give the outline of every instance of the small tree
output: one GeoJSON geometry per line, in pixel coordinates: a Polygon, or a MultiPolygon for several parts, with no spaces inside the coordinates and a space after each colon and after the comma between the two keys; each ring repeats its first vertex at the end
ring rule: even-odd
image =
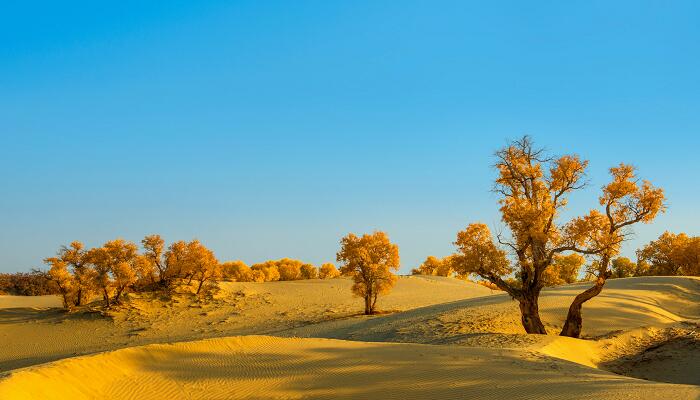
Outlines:
{"type": "Polygon", "coordinates": [[[197,240],[194,240],[187,244],[188,250],[188,257],[190,261],[192,269],[192,278],[198,282],[196,293],[198,296],[205,282],[218,278],[221,274],[220,265],[213,252],[208,249],[197,240]]]}
{"type": "Polygon", "coordinates": [[[164,287],[170,288],[171,290],[176,280],[191,278],[193,275],[193,267],[189,253],[188,243],[182,240],[171,243],[167,250],[163,255],[164,261],[164,269],[160,276],[164,287]]]}
{"type": "MultiPolygon", "coordinates": [[[[166,271],[167,265],[164,259],[164,254],[165,244],[163,238],[156,234],[146,236],[141,242],[144,250],[143,256],[149,261],[151,266],[150,270],[154,270],[154,277],[157,276],[157,281],[163,286],[167,286],[165,280],[167,275],[166,271]]],[[[151,279],[155,281],[155,278],[151,279]]]]}
{"type": "Polygon", "coordinates": [[[391,243],[387,235],[383,232],[376,232],[359,237],[351,233],[340,240],[341,248],[337,255],[337,261],[342,264],[341,273],[352,277],[354,282],[352,289],[354,294],[364,299],[365,305],[365,315],[374,314],[378,296],[389,291],[396,281],[396,276],[390,271],[399,269],[399,255],[398,246],[391,243]]]}
{"type": "Polygon", "coordinates": [[[417,268],[417,274],[422,275],[435,275],[437,271],[441,264],[441,260],[434,256],[428,256],[424,262],[417,268]]]}
{"type": "Polygon", "coordinates": [[[156,284],[158,282],[157,273],[155,266],[149,256],[139,254],[136,258],[133,263],[133,270],[136,276],[136,284],[142,289],[147,286],[156,284]]]}
{"type": "Polygon", "coordinates": [[[303,264],[301,261],[287,258],[284,258],[277,261],[276,262],[280,277],[279,280],[285,281],[298,280],[302,279],[301,268],[303,264]]]}
{"type": "Polygon", "coordinates": [[[45,261],[50,267],[48,275],[52,282],[54,282],[57,287],[62,298],[64,308],[69,309],[74,305],[75,281],[73,277],[68,270],[66,262],[56,257],[54,257],[45,259],[45,261]]]}
{"type": "Polygon", "coordinates": [[[262,271],[258,270],[253,270],[251,273],[251,281],[256,282],[265,282],[266,278],[265,274],[262,271]]]}
{"type": "Polygon", "coordinates": [[[264,281],[268,282],[273,281],[280,281],[280,274],[279,270],[275,261],[267,261],[265,262],[252,265],[251,268],[254,271],[260,271],[264,276],[264,281]]]}
{"type": "Polygon", "coordinates": [[[94,276],[94,272],[90,267],[86,256],[87,252],[81,242],[77,241],[73,241],[69,246],[62,246],[57,255],[57,257],[67,264],[74,279],[74,295],[73,302],[77,307],[85,303],[93,291],[94,276]]]}
{"type": "MultiPolygon", "coordinates": [[[[249,266],[242,261],[238,260],[236,261],[232,261],[226,262],[222,264],[222,274],[223,278],[239,282],[244,282],[253,281],[253,272],[249,266]]],[[[264,273],[262,276],[264,281],[264,273]]]]}
{"type": "Polygon", "coordinates": [[[579,272],[586,261],[584,257],[576,253],[572,253],[567,255],[556,255],[553,260],[551,267],[544,271],[542,277],[545,286],[553,286],[574,283],[577,279],[579,272]]]}
{"type": "Polygon", "coordinates": [[[301,275],[302,279],[317,279],[318,277],[319,272],[317,268],[311,264],[303,264],[301,267],[301,275]]]}
{"type": "Polygon", "coordinates": [[[320,267],[319,274],[319,278],[322,279],[330,279],[338,277],[340,273],[337,269],[334,264],[330,263],[325,263],[320,267]]]}
{"type": "Polygon", "coordinates": [[[136,282],[137,276],[135,272],[135,266],[138,262],[138,248],[134,243],[125,241],[122,239],[116,239],[105,243],[102,247],[90,249],[86,255],[86,259],[92,264],[95,272],[94,276],[95,286],[101,290],[105,304],[108,308],[112,303],[118,303],[122,295],[132,284],[136,282]],[[110,293],[114,291],[114,297],[110,299],[110,293]]]}
{"type": "Polygon", "coordinates": [[[637,269],[637,265],[627,257],[618,257],[613,259],[611,263],[612,267],[611,278],[624,278],[633,276],[637,269]]]}
{"type": "Polygon", "coordinates": [[[684,275],[689,276],[700,275],[700,237],[690,237],[684,233],[676,234],[669,232],[665,232],[656,240],[652,241],[637,252],[638,260],[648,265],[647,275],[684,275]]]}

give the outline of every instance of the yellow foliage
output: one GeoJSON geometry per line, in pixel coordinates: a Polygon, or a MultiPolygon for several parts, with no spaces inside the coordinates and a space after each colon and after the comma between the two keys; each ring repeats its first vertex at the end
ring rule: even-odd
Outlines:
{"type": "Polygon", "coordinates": [[[333,263],[325,263],[321,265],[319,272],[319,278],[322,279],[330,279],[338,277],[340,273],[333,263]]]}
{"type": "Polygon", "coordinates": [[[646,274],[651,275],[677,275],[696,276],[700,275],[700,237],[690,237],[684,233],[676,234],[668,232],[664,232],[657,240],[652,241],[637,252],[639,261],[649,265],[646,274]]]}
{"type": "Polygon", "coordinates": [[[302,279],[317,279],[319,274],[319,272],[318,268],[317,268],[311,264],[303,264],[301,267],[301,275],[302,279]]]}
{"type": "Polygon", "coordinates": [[[514,263],[511,267],[504,252],[497,247],[486,226],[482,224],[473,224],[457,235],[458,253],[454,268],[458,274],[475,273],[506,291],[520,303],[523,326],[528,333],[546,333],[539,316],[537,304],[541,288],[553,282],[566,281],[580,260],[570,256],[563,258],[562,253],[574,253],[598,257],[595,288],[584,292],[575,298],[562,334],[576,337],[580,332],[580,309],[582,304],[599,293],[610,272],[610,260],[619,253],[620,245],[628,234],[625,228],[638,222],[649,223],[665,209],[663,191],[646,181],[640,182],[633,167],[624,163],[610,169],[611,182],[604,186],[599,201],[603,211],[594,210],[565,224],[561,224],[558,220],[570,194],[584,187],[584,177],[588,163],[575,154],[552,158],[535,148],[529,137],[525,137],[496,152],[498,174],[494,190],[500,197],[499,201],[502,220],[510,231],[507,236],[497,235],[497,241],[511,252],[514,263]],[[513,268],[517,269],[517,281],[508,281],[507,275],[513,273],[513,268]],[[560,274],[568,268],[566,276],[560,274]]]}
{"type": "Polygon", "coordinates": [[[375,232],[371,234],[365,234],[361,238],[351,233],[340,240],[341,248],[337,255],[337,261],[343,265],[340,270],[343,275],[352,276],[354,283],[352,289],[353,293],[365,299],[365,315],[374,313],[378,296],[389,291],[396,281],[396,277],[391,271],[398,270],[400,260],[398,246],[391,243],[387,235],[383,232],[375,232]]]}
{"type": "MultiPolygon", "coordinates": [[[[253,276],[253,270],[246,264],[242,261],[238,260],[236,261],[232,261],[226,262],[222,264],[222,278],[234,281],[243,282],[254,281],[253,276]]],[[[258,271],[262,276],[264,281],[264,274],[258,271]]]]}

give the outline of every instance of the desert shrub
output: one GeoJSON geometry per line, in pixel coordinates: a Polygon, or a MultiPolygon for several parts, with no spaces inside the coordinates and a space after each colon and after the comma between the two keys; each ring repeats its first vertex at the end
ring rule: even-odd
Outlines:
{"type": "MultiPolygon", "coordinates": [[[[241,282],[253,281],[253,270],[246,264],[242,261],[238,260],[236,261],[232,261],[226,262],[222,264],[222,275],[223,279],[241,282]]],[[[264,280],[264,274],[263,277],[264,280]]]]}
{"type": "Polygon", "coordinates": [[[270,261],[265,262],[252,265],[251,269],[254,271],[260,271],[264,276],[264,281],[268,282],[273,281],[280,281],[280,274],[279,270],[275,261],[270,261]]]}
{"type": "Polygon", "coordinates": [[[330,279],[338,277],[340,273],[333,263],[323,263],[319,270],[319,278],[322,279],[330,279]]]}
{"type": "Polygon", "coordinates": [[[279,271],[280,277],[279,279],[283,281],[299,280],[303,278],[302,277],[301,268],[303,264],[302,261],[285,258],[277,261],[277,267],[279,271]]]}
{"type": "Polygon", "coordinates": [[[611,263],[612,268],[611,273],[611,278],[622,278],[634,276],[637,269],[637,264],[632,261],[626,257],[618,257],[613,259],[611,263]]]}
{"type": "Polygon", "coordinates": [[[411,273],[415,275],[429,275],[449,277],[455,275],[454,260],[454,256],[449,256],[442,258],[438,258],[434,256],[428,256],[424,262],[417,268],[412,269],[411,273]]]}
{"type": "Polygon", "coordinates": [[[646,271],[640,271],[640,275],[671,275],[694,276],[700,275],[700,237],[691,237],[684,233],[676,234],[669,232],[664,232],[658,239],[650,242],[641,249],[637,251],[638,263],[645,262],[646,271]]]}
{"type": "Polygon", "coordinates": [[[253,270],[251,273],[251,281],[256,282],[265,282],[266,278],[266,275],[260,270],[253,270]]]}
{"type": "Polygon", "coordinates": [[[304,279],[316,279],[318,278],[319,272],[318,268],[317,268],[311,264],[303,264],[301,267],[301,278],[304,279]]]}
{"type": "Polygon", "coordinates": [[[46,271],[33,270],[28,273],[22,273],[0,274],[0,292],[11,295],[31,296],[59,294],[58,288],[54,285],[46,271]]]}

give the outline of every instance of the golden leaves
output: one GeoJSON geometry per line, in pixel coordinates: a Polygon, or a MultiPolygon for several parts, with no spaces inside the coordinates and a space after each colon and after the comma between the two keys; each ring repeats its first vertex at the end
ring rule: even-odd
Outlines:
{"type": "Polygon", "coordinates": [[[337,261],[343,264],[340,270],[343,275],[351,276],[354,280],[353,291],[356,295],[365,298],[366,308],[365,313],[371,313],[374,306],[372,299],[376,302],[376,298],[378,294],[387,292],[394,285],[396,278],[391,270],[398,270],[400,260],[398,246],[390,242],[389,237],[383,232],[376,232],[359,237],[351,233],[341,239],[341,248],[337,255],[337,261]]]}
{"type": "Polygon", "coordinates": [[[484,223],[472,223],[465,230],[458,232],[457,239],[454,243],[457,247],[458,251],[455,256],[453,265],[456,272],[460,275],[465,276],[474,273],[484,276],[490,275],[497,276],[503,276],[511,273],[512,269],[506,257],[506,253],[497,247],[493,241],[489,228],[484,223]]]}

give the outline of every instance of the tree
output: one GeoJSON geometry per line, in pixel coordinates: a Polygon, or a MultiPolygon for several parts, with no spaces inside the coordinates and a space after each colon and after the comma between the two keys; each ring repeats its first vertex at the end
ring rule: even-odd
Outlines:
{"type": "Polygon", "coordinates": [[[689,276],[696,275],[700,275],[700,237],[690,237],[684,233],[676,234],[669,232],[664,232],[657,240],[652,241],[637,252],[638,259],[648,265],[648,269],[647,274],[654,275],[684,275],[689,276]]]}
{"type": "Polygon", "coordinates": [[[73,301],[76,306],[82,305],[91,295],[93,289],[94,275],[94,271],[89,267],[89,263],[86,256],[87,252],[81,242],[77,241],[73,241],[69,246],[62,246],[57,255],[58,258],[67,264],[74,280],[74,297],[73,301]]]}
{"type": "Polygon", "coordinates": [[[159,282],[156,278],[157,270],[150,257],[139,253],[133,263],[133,269],[136,276],[136,284],[142,289],[150,285],[153,285],[159,282]]]}
{"type": "Polygon", "coordinates": [[[266,278],[266,276],[262,271],[258,270],[252,270],[251,275],[251,281],[256,282],[265,282],[266,278]]]}
{"type": "Polygon", "coordinates": [[[138,248],[134,243],[125,241],[122,239],[116,239],[105,243],[102,247],[90,249],[86,254],[86,258],[93,267],[95,272],[93,278],[96,286],[102,291],[103,299],[108,308],[111,304],[120,302],[121,296],[132,284],[136,282],[137,276],[135,270],[135,264],[138,263],[138,248]],[[113,290],[115,296],[110,299],[110,294],[113,290]]]}
{"type": "Polygon", "coordinates": [[[630,235],[628,227],[639,222],[651,223],[659,213],[665,211],[665,197],[662,189],[654,187],[649,181],[640,181],[633,166],[622,164],[609,170],[613,180],[604,187],[599,202],[604,208],[604,215],[593,209],[588,216],[575,219],[566,227],[562,248],[586,254],[595,254],[599,262],[594,286],[577,295],[570,306],[561,336],[579,337],[582,327],[582,317],[581,312],[583,304],[600,293],[610,275],[610,262],[619,252],[621,243],[630,235]]]}
{"type": "Polygon", "coordinates": [[[566,284],[575,282],[581,268],[585,262],[585,258],[577,253],[570,253],[572,254],[565,255],[557,254],[554,258],[551,266],[544,271],[542,275],[542,279],[545,286],[553,286],[566,284]]]}
{"type": "Polygon", "coordinates": [[[417,268],[411,271],[414,275],[431,275],[449,277],[447,276],[452,276],[455,271],[454,268],[452,256],[448,256],[441,259],[434,256],[428,256],[424,262],[417,268]]]}
{"type": "Polygon", "coordinates": [[[648,182],[639,182],[633,167],[624,164],[610,169],[613,181],[605,186],[600,201],[605,213],[595,210],[566,224],[560,224],[558,220],[570,194],[584,187],[585,169],[589,163],[574,155],[566,155],[556,158],[547,157],[542,150],[536,149],[529,137],[525,137],[496,152],[498,176],[493,190],[500,196],[499,202],[502,220],[509,229],[510,236],[497,235],[497,242],[509,250],[513,258],[513,265],[504,251],[495,244],[487,226],[474,223],[458,234],[456,245],[459,251],[454,264],[459,273],[474,273],[498,286],[519,302],[522,325],[527,333],[546,334],[539,312],[539,295],[546,284],[545,273],[554,264],[556,256],[572,253],[599,257],[599,268],[594,286],[576,296],[570,307],[561,335],[578,337],[582,326],[581,311],[583,304],[600,293],[607,278],[610,260],[619,250],[619,244],[627,237],[626,228],[637,222],[651,222],[664,207],[663,191],[654,187],[648,182]],[[503,277],[517,270],[517,285],[507,281],[503,277]]]}
{"type": "Polygon", "coordinates": [[[301,275],[302,279],[317,279],[319,274],[319,270],[314,266],[311,264],[303,264],[301,267],[301,275]]]}
{"type": "Polygon", "coordinates": [[[398,246],[391,243],[387,235],[383,232],[375,232],[371,234],[365,234],[359,237],[351,233],[340,240],[341,248],[337,255],[337,261],[342,264],[341,273],[352,277],[354,282],[352,290],[355,295],[364,298],[366,315],[374,313],[378,296],[389,291],[393,286],[397,277],[390,271],[399,269],[399,255],[398,246]]]}
{"type": "Polygon", "coordinates": [[[634,276],[635,272],[637,269],[637,264],[632,261],[626,257],[615,257],[611,262],[612,269],[611,274],[611,278],[624,278],[634,276]]]}
{"type": "Polygon", "coordinates": [[[279,280],[285,281],[298,280],[302,279],[301,268],[303,264],[301,261],[287,258],[284,258],[277,261],[276,262],[280,277],[279,280]]]}
{"type": "Polygon", "coordinates": [[[7,274],[0,274],[0,294],[6,294],[26,296],[35,296],[60,294],[59,289],[53,281],[47,271],[34,269],[27,273],[22,272],[7,274]]]}
{"type": "MultiPolygon", "coordinates": [[[[249,266],[242,261],[238,260],[236,261],[232,261],[226,262],[222,264],[222,274],[223,278],[239,282],[244,282],[253,281],[253,272],[249,266]]],[[[264,281],[264,274],[262,276],[264,281]]]]}
{"type": "Polygon", "coordinates": [[[164,287],[171,289],[176,280],[190,278],[193,276],[193,267],[189,253],[188,243],[181,240],[171,243],[164,255],[164,267],[160,276],[164,287]]]}
{"type": "Polygon", "coordinates": [[[264,281],[268,282],[271,281],[280,281],[280,274],[279,270],[275,261],[270,260],[265,262],[252,265],[251,268],[254,271],[260,271],[264,276],[264,281]]]}
{"type": "Polygon", "coordinates": [[[321,265],[319,272],[319,278],[322,279],[330,279],[338,277],[340,273],[337,269],[334,264],[330,263],[325,263],[321,265]]]}
{"type": "Polygon", "coordinates": [[[69,309],[74,305],[74,299],[73,299],[75,287],[75,280],[68,270],[66,262],[57,257],[46,258],[45,261],[50,267],[48,274],[49,277],[56,285],[62,298],[64,308],[69,309]]]}
{"type": "Polygon", "coordinates": [[[197,240],[193,240],[187,244],[188,260],[191,266],[191,275],[198,283],[196,292],[197,296],[200,292],[205,282],[220,277],[221,273],[220,265],[213,252],[207,248],[197,240]]]}
{"type": "Polygon", "coordinates": [[[165,244],[163,238],[156,234],[146,236],[141,242],[144,250],[143,256],[150,262],[152,269],[157,271],[158,282],[162,285],[167,285],[164,280],[167,275],[166,271],[167,265],[164,259],[164,252],[165,244]]]}

